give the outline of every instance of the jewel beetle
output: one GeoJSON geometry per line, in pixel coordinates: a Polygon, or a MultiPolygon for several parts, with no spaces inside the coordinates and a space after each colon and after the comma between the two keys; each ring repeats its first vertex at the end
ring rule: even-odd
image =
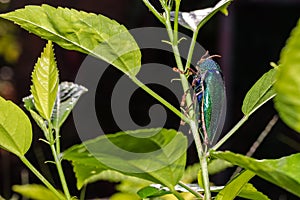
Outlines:
{"type": "Polygon", "coordinates": [[[196,96],[195,105],[196,119],[198,119],[198,128],[202,138],[204,144],[211,146],[215,144],[219,137],[223,128],[225,120],[226,114],[226,95],[225,86],[223,78],[222,72],[219,65],[211,58],[216,57],[220,57],[216,55],[209,56],[207,52],[199,61],[196,66],[196,70],[191,70],[192,80],[192,89],[193,87],[195,98],[196,96]]]}

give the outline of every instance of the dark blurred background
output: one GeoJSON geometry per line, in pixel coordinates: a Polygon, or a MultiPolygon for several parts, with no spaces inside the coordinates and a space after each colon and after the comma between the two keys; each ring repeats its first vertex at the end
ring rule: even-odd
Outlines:
{"type": "MultiPolygon", "coordinates": [[[[228,111],[224,133],[242,118],[241,106],[246,93],[256,81],[260,77],[271,68],[269,62],[278,62],[281,49],[284,45],[292,29],[296,24],[300,14],[300,0],[236,0],[229,6],[229,16],[226,17],[220,13],[214,16],[201,30],[198,37],[198,42],[212,54],[223,55],[218,61],[223,70],[227,92],[228,104],[228,111]]],[[[44,46],[46,41],[17,27],[6,21],[0,20],[0,95],[12,100],[22,107],[22,97],[29,95],[31,71],[44,46]]],[[[2,12],[8,12],[29,5],[40,5],[44,3],[49,5],[73,8],[80,10],[102,14],[123,24],[129,29],[140,27],[161,27],[161,25],[148,10],[141,1],[123,0],[66,0],[62,1],[54,0],[48,1],[30,0],[24,1],[10,0],[0,0],[0,7],[2,12]]],[[[265,158],[277,158],[300,151],[300,136],[279,120],[252,157],[260,159],[265,158]]],[[[275,114],[272,100],[251,116],[247,123],[227,142],[220,148],[223,150],[227,149],[235,152],[245,154],[275,114]]],[[[40,183],[24,166],[16,157],[0,149],[0,195],[8,199],[12,195],[11,186],[29,181],[40,183]]],[[[69,81],[74,81],[77,71],[86,56],[77,52],[65,50],[55,45],[56,58],[60,72],[60,80],[69,81]]],[[[48,174],[56,168],[50,164],[43,164],[44,160],[51,160],[51,155],[48,154],[46,144],[37,140],[43,136],[40,130],[34,124],[34,141],[30,150],[27,155],[51,182],[59,183],[58,177],[48,174]]],[[[251,180],[257,189],[268,195],[272,199],[297,199],[296,197],[284,190],[256,177],[251,180]]],[[[143,50],[142,63],[155,62],[164,63],[174,67],[174,60],[172,55],[154,50],[143,50]]],[[[88,198],[103,197],[109,196],[115,192],[113,184],[102,181],[90,185],[87,190],[88,198]]],[[[80,141],[70,117],[62,129],[62,149],[65,149],[80,141]]],[[[215,5],[217,1],[205,0],[201,1],[189,0],[183,0],[181,10],[188,11],[199,9],[215,5]]],[[[75,178],[70,165],[64,161],[66,174],[72,194],[77,195],[75,178]]],[[[218,185],[225,184],[235,169],[231,169],[211,178],[218,185]]],[[[112,91],[113,81],[117,81],[122,74],[112,67],[111,72],[113,77],[108,80],[105,90],[112,91]]],[[[197,158],[195,149],[192,144],[188,152],[188,165],[197,162],[197,158]]],[[[104,125],[107,132],[119,131],[109,117],[104,125]]],[[[171,115],[171,121],[165,126],[169,128],[178,127],[179,119],[171,115]]],[[[104,103],[96,106],[101,111],[105,110],[104,103]]],[[[191,32],[182,28],[180,31],[191,36],[191,32]]],[[[152,1],[159,11],[158,1],[152,1]]],[[[143,119],[144,113],[139,113],[138,118],[143,119]]],[[[144,102],[153,103],[145,100],[144,102]]]]}

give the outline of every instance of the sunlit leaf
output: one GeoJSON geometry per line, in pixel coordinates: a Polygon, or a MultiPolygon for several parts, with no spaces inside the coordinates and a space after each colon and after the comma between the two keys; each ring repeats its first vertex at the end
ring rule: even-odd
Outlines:
{"type": "Polygon", "coordinates": [[[137,196],[139,195],[128,193],[116,193],[112,195],[109,199],[110,200],[139,200],[141,199],[137,196]]]}
{"type": "MultiPolygon", "coordinates": [[[[197,180],[199,171],[200,169],[201,168],[199,163],[195,163],[195,164],[187,166],[187,167],[181,180],[182,182],[187,183],[191,183],[197,180]]],[[[232,164],[226,161],[219,159],[215,159],[208,163],[208,172],[211,176],[212,175],[216,174],[228,168],[233,166],[232,164]]]]}
{"type": "MultiPolygon", "coordinates": [[[[58,128],[63,124],[78,101],[82,94],[83,94],[88,91],[87,90],[86,88],[80,85],[70,82],[62,82],[59,86],[59,91],[58,91],[51,118],[51,121],[54,127],[58,128]]],[[[33,118],[39,126],[44,132],[47,132],[47,123],[38,113],[36,108],[34,104],[33,96],[31,94],[30,96],[23,98],[24,105],[27,110],[29,111],[33,118]]]]}
{"type": "Polygon", "coordinates": [[[49,199],[54,200],[58,200],[57,196],[50,190],[42,185],[34,184],[28,184],[26,185],[15,185],[12,187],[13,191],[18,193],[25,197],[35,200],[45,200],[49,199]]]}
{"type": "Polygon", "coordinates": [[[101,136],[95,139],[90,140],[80,145],[76,145],[64,152],[63,158],[72,162],[77,179],[77,187],[80,188],[91,180],[95,181],[94,177],[108,169],[117,171],[124,174],[141,178],[170,187],[175,186],[182,176],[184,170],[186,158],[187,139],[182,133],[178,133],[174,130],[158,129],[143,129],[141,130],[122,132],[110,135],[101,136]]]}
{"type": "Polygon", "coordinates": [[[211,156],[226,160],[234,164],[249,170],[253,172],[258,176],[274,184],[279,186],[288,191],[300,197],[300,153],[291,155],[286,157],[283,157],[279,159],[272,159],[258,160],[242,155],[233,153],[228,151],[224,152],[215,152],[211,151],[211,156]]]}
{"type": "Polygon", "coordinates": [[[197,180],[198,173],[200,169],[200,165],[199,163],[195,163],[195,164],[187,166],[182,178],[181,181],[185,183],[191,183],[196,180],[197,180]]]}
{"type": "Polygon", "coordinates": [[[31,124],[29,119],[23,111],[11,101],[7,101],[0,96],[0,147],[6,150],[19,156],[23,156],[27,152],[31,145],[32,139],[32,129],[31,124]]]}
{"type": "Polygon", "coordinates": [[[261,192],[256,189],[252,184],[248,183],[247,184],[246,183],[240,192],[238,196],[247,199],[258,200],[256,199],[263,200],[269,200],[268,196],[267,196],[261,192]]]}
{"type": "Polygon", "coordinates": [[[137,194],[142,198],[156,197],[162,196],[168,194],[173,194],[170,191],[162,190],[161,189],[149,186],[145,187],[140,190],[139,190],[137,194]]]}
{"type": "Polygon", "coordinates": [[[47,121],[41,117],[38,113],[34,104],[33,95],[30,95],[30,96],[23,98],[24,106],[30,113],[32,117],[37,124],[43,131],[44,133],[48,132],[47,121]]]}
{"type": "Polygon", "coordinates": [[[32,81],[33,85],[31,85],[31,92],[33,96],[34,100],[34,104],[39,114],[46,120],[50,121],[51,116],[55,101],[59,83],[58,76],[58,71],[54,55],[53,46],[51,41],[49,41],[43,51],[40,57],[34,67],[32,74],[32,81]]]}
{"type": "Polygon", "coordinates": [[[280,117],[285,123],[296,131],[300,132],[300,78],[299,73],[300,75],[300,20],[297,26],[293,30],[289,39],[288,40],[286,45],[283,49],[280,56],[280,64],[278,68],[277,79],[275,85],[275,89],[277,93],[275,100],[275,107],[278,112],[280,117]]]}
{"type": "Polygon", "coordinates": [[[127,176],[127,178],[121,181],[121,183],[116,186],[116,189],[119,191],[124,192],[137,194],[138,191],[143,188],[150,185],[153,182],[148,181],[144,179],[139,178],[131,176],[127,176]]]}
{"type": "Polygon", "coordinates": [[[141,54],[139,48],[134,39],[124,26],[102,15],[97,15],[93,13],[87,13],[82,11],[78,11],[74,9],[62,8],[61,7],[55,8],[48,5],[36,6],[31,5],[18,10],[0,15],[0,17],[10,20],[19,25],[23,28],[45,39],[50,40],[69,50],[73,50],[92,55],[113,65],[126,74],[130,76],[135,76],[139,71],[141,64],[141,54]]]}
{"type": "Polygon", "coordinates": [[[255,173],[251,171],[247,170],[237,176],[232,180],[220,191],[216,197],[216,200],[233,200],[242,190],[249,180],[255,176],[255,173]]]}
{"type": "Polygon", "coordinates": [[[265,103],[276,95],[276,93],[273,88],[273,86],[275,82],[275,80],[277,69],[271,69],[260,78],[252,87],[247,93],[243,102],[242,111],[244,115],[249,116],[265,103]]]}

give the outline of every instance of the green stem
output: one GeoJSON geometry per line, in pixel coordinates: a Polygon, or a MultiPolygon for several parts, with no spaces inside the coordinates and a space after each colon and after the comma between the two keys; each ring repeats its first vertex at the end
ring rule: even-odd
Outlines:
{"type": "Polygon", "coordinates": [[[180,194],[180,193],[173,189],[172,192],[176,197],[178,200],[184,200],[184,199],[180,194]]]}
{"type": "Polygon", "coordinates": [[[163,17],[151,4],[148,0],[143,0],[144,3],[152,13],[156,16],[158,20],[162,22],[164,25],[165,23],[165,21],[163,17]]]}
{"type": "MultiPolygon", "coordinates": [[[[155,9],[148,0],[142,0],[145,4],[162,23],[165,24],[172,46],[176,62],[178,69],[184,71],[180,56],[179,50],[177,44],[178,46],[178,40],[176,36],[177,35],[178,23],[178,18],[174,23],[174,28],[176,29],[175,34],[175,39],[170,21],[170,8],[163,4],[162,5],[165,11],[165,18],[162,17],[155,9]]],[[[131,77],[132,81],[134,82],[143,89],[163,104],[172,111],[184,121],[189,124],[191,120],[188,118],[174,107],[174,106],[170,104],[145,85],[139,81],[136,77],[131,77]]],[[[184,92],[189,90],[189,84],[185,76],[186,75],[181,74],[180,76],[184,92]]],[[[192,105],[192,99],[190,94],[188,91],[187,96],[186,99],[187,105],[192,105]]],[[[176,13],[175,13],[178,17],[179,7],[179,2],[178,4],[176,0],[176,13]]],[[[194,117],[193,113],[193,109],[191,109],[189,114],[194,117]]]]}
{"type": "Polygon", "coordinates": [[[84,200],[85,198],[86,191],[87,187],[87,184],[85,184],[81,190],[80,195],[80,200],[84,200]]]}
{"type": "MultiPolygon", "coordinates": [[[[200,163],[204,179],[204,183],[205,196],[210,198],[211,194],[210,192],[209,181],[207,166],[206,157],[201,141],[197,126],[198,121],[195,117],[194,109],[190,109],[189,112],[189,116],[193,116],[191,117],[195,120],[191,120],[189,124],[190,124],[191,129],[195,143],[200,163]]],[[[184,71],[178,47],[178,42],[172,31],[170,20],[169,12],[166,12],[166,26],[167,30],[172,46],[176,62],[178,69],[184,71]]],[[[190,87],[188,83],[187,79],[185,75],[181,74],[181,81],[183,88],[184,91],[188,91],[186,98],[186,102],[188,106],[193,104],[193,103],[189,90],[190,87]]],[[[192,57],[192,51],[190,51],[188,56],[192,57]]],[[[195,43],[196,39],[195,35],[193,39],[194,43],[195,43]]],[[[192,48],[195,44],[191,44],[192,48]]],[[[175,35],[178,33],[174,31],[175,35]]]]}
{"type": "MultiPolygon", "coordinates": [[[[189,116],[192,116],[193,120],[190,121],[190,125],[197,151],[202,171],[202,175],[204,184],[205,198],[209,200],[211,196],[209,184],[209,180],[207,167],[206,156],[201,142],[200,135],[198,131],[198,127],[197,125],[198,121],[195,117],[194,109],[190,109],[189,112],[189,116]]],[[[181,61],[180,54],[178,47],[178,42],[176,37],[174,37],[170,23],[169,12],[166,12],[166,26],[167,30],[172,46],[177,66],[181,71],[184,71],[183,66],[181,61]]],[[[189,90],[189,85],[187,79],[185,75],[181,74],[180,77],[181,77],[181,81],[183,88],[184,91],[188,91],[186,98],[186,102],[188,106],[193,104],[193,103],[189,90]]],[[[196,41],[197,31],[196,33],[193,37],[193,42],[195,43],[196,41]]],[[[190,59],[191,59],[193,51],[189,51],[189,55],[190,59]]],[[[190,44],[192,45],[189,47],[193,49],[195,44],[190,44]]],[[[178,32],[174,32],[174,34],[177,33],[178,32]]]]}
{"type": "Polygon", "coordinates": [[[53,144],[50,145],[51,149],[54,159],[58,172],[62,186],[64,192],[66,196],[66,197],[68,200],[72,198],[71,197],[66,181],[62,167],[61,162],[56,151],[55,145],[53,144]]]}
{"type": "Polygon", "coordinates": [[[53,125],[49,119],[48,124],[48,134],[50,137],[48,138],[50,138],[48,142],[51,149],[58,172],[62,186],[64,193],[65,194],[67,199],[70,200],[71,198],[71,197],[66,181],[59,156],[60,153],[59,130],[55,130],[57,129],[53,127],[53,125]],[[53,128],[55,131],[55,140],[53,137],[53,128]]]}
{"type": "Polygon", "coordinates": [[[19,157],[22,162],[39,178],[41,182],[43,182],[44,185],[50,190],[61,200],[65,200],[65,197],[54,188],[36,168],[27,160],[25,156],[21,156],[19,157]]]}
{"type": "Polygon", "coordinates": [[[197,152],[199,160],[199,162],[200,162],[202,158],[204,153],[203,152],[203,148],[202,144],[198,130],[196,123],[198,123],[195,120],[190,123],[190,125],[191,131],[193,135],[194,140],[196,147],[197,152]]]}
{"type": "Polygon", "coordinates": [[[191,122],[190,121],[188,118],[171,104],[164,99],[148,87],[140,81],[134,76],[133,76],[131,77],[130,77],[132,81],[149,94],[160,102],[168,108],[179,117],[184,121],[187,123],[191,122]]]}
{"type": "Polygon", "coordinates": [[[208,168],[207,159],[205,155],[203,155],[201,160],[200,161],[201,167],[202,179],[204,190],[205,196],[204,194],[204,199],[206,200],[210,200],[211,198],[210,186],[209,181],[208,168]]]}
{"type": "MultiPolygon", "coordinates": [[[[173,35],[172,27],[170,21],[170,14],[167,9],[166,12],[166,27],[168,35],[172,45],[172,48],[176,62],[178,70],[184,71],[183,65],[181,60],[180,53],[178,47],[178,40],[177,42],[176,37],[174,38],[174,33],[173,35]]],[[[190,87],[187,79],[185,75],[184,74],[180,74],[181,83],[183,88],[184,93],[185,92],[187,91],[186,98],[186,105],[189,106],[193,104],[193,103],[190,92],[189,91],[190,87]]],[[[190,109],[189,112],[189,116],[195,116],[194,111],[194,109],[190,109]]],[[[195,138],[199,134],[194,134],[195,138]]],[[[191,122],[190,120],[189,125],[191,122]]],[[[200,145],[201,147],[201,142],[200,145]]],[[[176,31],[175,33],[177,33],[176,31]]],[[[196,140],[198,139],[194,139],[196,140]]],[[[199,139],[200,141],[200,138],[199,139]]],[[[202,151],[202,148],[201,149],[202,151]]]]}
{"type": "Polygon", "coordinates": [[[187,60],[185,68],[186,71],[190,66],[193,54],[195,45],[196,44],[196,40],[198,35],[199,30],[198,29],[194,31],[193,34],[191,43],[189,49],[187,60]]]}
{"type": "Polygon", "coordinates": [[[179,10],[180,4],[180,0],[176,0],[175,3],[176,1],[175,6],[175,10],[174,25],[174,32],[173,41],[177,43],[175,43],[173,44],[178,45],[178,20],[179,10]]]}
{"type": "Polygon", "coordinates": [[[239,129],[247,120],[249,116],[247,115],[245,115],[230,131],[223,137],[222,138],[218,143],[211,148],[211,150],[216,150],[224,143],[239,129]]]}
{"type": "Polygon", "coordinates": [[[55,128],[55,140],[56,154],[59,155],[60,153],[60,128],[55,128]]]}
{"type": "Polygon", "coordinates": [[[200,199],[201,199],[204,197],[196,191],[195,191],[187,185],[184,183],[180,181],[178,184],[179,185],[184,188],[196,197],[200,199]]]}
{"type": "MultiPolygon", "coordinates": [[[[176,36],[175,38],[171,26],[169,12],[166,12],[166,26],[169,37],[172,44],[172,50],[173,50],[177,66],[178,69],[182,71],[184,71],[183,65],[181,60],[180,53],[178,47],[178,42],[176,36]]],[[[200,155],[202,151],[202,147],[200,137],[197,128],[197,126],[191,124],[191,123],[195,124],[193,122],[191,122],[196,120],[194,119],[195,115],[194,110],[192,107],[190,110],[189,108],[189,116],[191,116],[194,120],[192,120],[191,120],[189,124],[190,124],[196,144],[198,152],[200,151],[200,155]]],[[[184,93],[185,92],[187,91],[186,100],[186,105],[188,106],[193,105],[193,103],[191,95],[189,91],[190,87],[190,86],[186,77],[184,74],[180,74],[181,81],[184,93]]],[[[191,53],[193,52],[188,52],[191,53]]]]}
{"type": "MultiPolygon", "coordinates": [[[[206,157],[201,141],[200,136],[198,132],[198,124],[197,126],[198,121],[195,117],[195,112],[193,108],[188,110],[189,115],[192,119],[188,118],[181,113],[181,111],[179,115],[177,108],[176,111],[173,106],[162,102],[166,101],[159,96],[149,93],[151,91],[147,91],[145,86],[141,87],[147,92],[157,99],[179,116],[186,122],[190,125],[196,146],[200,163],[202,168],[202,174],[204,178],[204,183],[206,183],[204,186],[205,194],[205,198],[210,199],[210,191],[208,175],[206,157]]],[[[184,71],[183,65],[181,60],[180,53],[178,47],[178,17],[180,0],[177,0],[175,7],[174,32],[173,32],[170,20],[170,8],[163,4],[162,5],[165,11],[165,21],[162,23],[165,24],[170,41],[172,45],[172,49],[174,54],[178,70],[184,71]]],[[[186,100],[186,106],[194,105],[189,91],[190,87],[187,79],[184,74],[180,74],[181,81],[184,93],[187,91],[186,100]]],[[[194,48],[199,28],[194,33],[192,41],[190,47],[188,57],[188,61],[187,66],[189,67],[191,61],[194,48]]],[[[160,19],[155,12],[157,10],[150,8],[151,4],[147,0],[143,0],[146,5],[156,16],[160,19]]],[[[138,83],[136,78],[131,79],[140,86],[144,84],[138,83]]],[[[175,196],[179,199],[182,197],[175,196]]],[[[176,195],[176,193],[173,194],[176,195]]]]}

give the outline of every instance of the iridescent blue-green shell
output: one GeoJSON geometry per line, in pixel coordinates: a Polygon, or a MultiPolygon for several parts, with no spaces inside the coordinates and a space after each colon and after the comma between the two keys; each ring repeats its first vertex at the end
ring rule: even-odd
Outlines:
{"type": "Polygon", "coordinates": [[[197,80],[195,85],[194,90],[197,95],[196,116],[199,122],[198,127],[203,140],[204,139],[204,135],[202,127],[201,112],[202,101],[203,101],[204,121],[208,138],[208,145],[211,146],[215,144],[219,137],[222,131],[224,125],[226,114],[226,96],[225,87],[221,70],[219,66],[216,62],[209,58],[204,60],[202,60],[197,64],[198,72],[193,78],[197,80]],[[203,81],[204,90],[202,89],[201,80],[203,81]]]}

